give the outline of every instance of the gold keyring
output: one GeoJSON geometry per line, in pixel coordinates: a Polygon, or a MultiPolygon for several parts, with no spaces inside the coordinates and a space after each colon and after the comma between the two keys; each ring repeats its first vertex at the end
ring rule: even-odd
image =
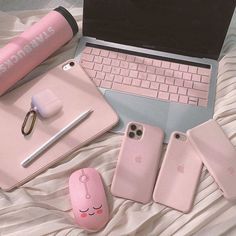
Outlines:
{"type": "Polygon", "coordinates": [[[21,129],[22,134],[25,136],[29,135],[32,131],[36,120],[37,114],[35,110],[31,109],[26,115],[23,123],[21,129]],[[32,119],[31,123],[28,130],[29,131],[25,130],[25,129],[27,125],[29,119],[32,119]]]}

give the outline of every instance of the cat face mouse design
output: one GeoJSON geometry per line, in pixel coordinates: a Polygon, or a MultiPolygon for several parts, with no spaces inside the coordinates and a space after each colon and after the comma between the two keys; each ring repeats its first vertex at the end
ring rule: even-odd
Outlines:
{"type": "Polygon", "coordinates": [[[107,201],[103,184],[100,176],[98,172],[93,168],[86,168],[75,171],[70,177],[69,180],[69,186],[70,196],[72,207],[76,222],[79,226],[87,230],[92,231],[97,231],[101,229],[105,226],[109,219],[109,214],[107,201]]]}

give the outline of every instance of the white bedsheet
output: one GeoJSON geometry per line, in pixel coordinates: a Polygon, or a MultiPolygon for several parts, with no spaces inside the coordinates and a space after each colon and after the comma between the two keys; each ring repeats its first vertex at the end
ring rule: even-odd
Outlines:
{"type": "MultiPolygon", "coordinates": [[[[75,225],[71,208],[68,187],[68,179],[71,173],[79,168],[94,167],[101,173],[106,187],[106,192],[108,197],[111,217],[106,227],[98,233],[91,233],[91,235],[112,235],[116,236],[125,235],[193,235],[236,235],[236,206],[228,202],[222,197],[221,193],[213,179],[204,167],[194,205],[194,209],[188,214],[184,214],[152,202],[144,205],[128,200],[113,197],[110,192],[110,187],[121,143],[122,136],[108,133],[98,139],[52,168],[41,174],[23,186],[9,193],[0,190],[0,235],[19,236],[55,235],[59,236],[70,235],[87,235],[88,233],[75,225]]],[[[220,64],[217,91],[217,97],[214,117],[222,127],[235,147],[236,146],[236,51],[235,16],[222,51],[223,58],[220,64]]],[[[26,27],[39,20],[49,10],[36,10],[34,11],[21,11],[5,13],[0,12],[0,48],[13,37],[23,31],[26,27]]],[[[32,75],[37,74],[60,63],[68,58],[73,58],[78,38],[74,38],[71,42],[67,44],[35,70],[32,75]]],[[[78,22],[81,30],[82,8],[71,8],[70,10],[78,22]]]]}

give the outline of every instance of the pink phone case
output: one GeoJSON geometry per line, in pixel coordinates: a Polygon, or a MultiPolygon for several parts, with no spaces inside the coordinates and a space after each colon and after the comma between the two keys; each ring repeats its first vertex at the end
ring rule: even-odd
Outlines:
{"type": "Polygon", "coordinates": [[[134,200],[138,202],[145,203],[149,202],[151,199],[158,168],[161,152],[164,135],[163,131],[158,127],[148,125],[135,122],[130,122],[127,126],[120,152],[118,157],[118,161],[111,187],[111,191],[113,195],[124,198],[134,200]],[[137,126],[137,130],[133,130],[133,125],[137,126]],[[131,137],[130,133],[134,133],[134,137],[131,137]],[[141,133],[143,135],[137,135],[141,133]]]}
{"type": "Polygon", "coordinates": [[[188,131],[187,133],[192,144],[198,153],[199,156],[211,174],[222,191],[225,198],[229,200],[236,200],[236,187],[235,183],[236,177],[236,151],[234,147],[229,140],[217,122],[213,120],[210,120],[188,131]]]}
{"type": "Polygon", "coordinates": [[[160,171],[157,180],[154,191],[153,196],[154,201],[175,209],[185,213],[189,212],[193,206],[193,202],[196,190],[201,172],[202,166],[202,162],[193,148],[190,143],[188,139],[186,134],[179,132],[173,132],[170,138],[160,171]]]}

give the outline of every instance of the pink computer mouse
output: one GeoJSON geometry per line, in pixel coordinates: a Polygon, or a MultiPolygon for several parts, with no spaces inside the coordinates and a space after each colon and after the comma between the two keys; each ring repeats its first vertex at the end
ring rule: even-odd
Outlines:
{"type": "Polygon", "coordinates": [[[72,207],[76,222],[80,227],[90,231],[97,231],[101,229],[105,226],[109,219],[109,213],[107,200],[102,180],[99,173],[93,168],[85,168],[76,171],[70,176],[69,183],[69,188],[72,207]]]}

